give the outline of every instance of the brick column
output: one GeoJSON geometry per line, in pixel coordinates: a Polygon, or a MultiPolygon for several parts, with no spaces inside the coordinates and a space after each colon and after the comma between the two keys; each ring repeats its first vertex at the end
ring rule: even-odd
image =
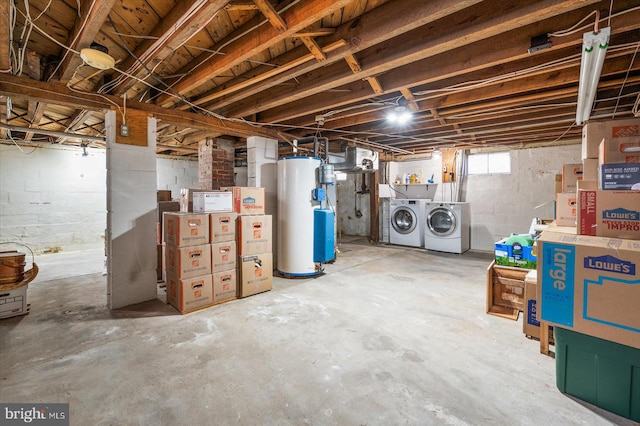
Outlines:
{"type": "Polygon", "coordinates": [[[199,171],[199,185],[200,189],[218,190],[221,187],[234,185],[234,158],[235,154],[234,143],[231,141],[215,138],[209,138],[199,142],[199,151],[198,155],[199,171]]]}

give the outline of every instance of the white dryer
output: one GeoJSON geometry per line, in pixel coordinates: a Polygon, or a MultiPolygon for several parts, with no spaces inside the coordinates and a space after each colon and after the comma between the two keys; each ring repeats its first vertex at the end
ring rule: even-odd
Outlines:
{"type": "Polygon", "coordinates": [[[389,240],[391,244],[395,244],[414,247],[424,247],[425,202],[428,200],[412,199],[390,199],[390,227],[389,240]]]}
{"type": "Polygon", "coordinates": [[[426,216],[424,231],[425,235],[425,248],[429,250],[439,251],[453,253],[463,253],[470,249],[470,207],[468,203],[462,202],[436,202],[428,201],[425,208],[426,216]]]}

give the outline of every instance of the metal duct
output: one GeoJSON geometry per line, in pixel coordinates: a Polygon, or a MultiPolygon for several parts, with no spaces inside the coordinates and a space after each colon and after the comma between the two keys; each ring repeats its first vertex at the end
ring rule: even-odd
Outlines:
{"type": "Polygon", "coordinates": [[[356,147],[347,147],[345,154],[345,161],[341,162],[332,162],[335,168],[335,171],[340,171],[346,173],[370,173],[378,170],[379,157],[377,152],[356,147]]]}

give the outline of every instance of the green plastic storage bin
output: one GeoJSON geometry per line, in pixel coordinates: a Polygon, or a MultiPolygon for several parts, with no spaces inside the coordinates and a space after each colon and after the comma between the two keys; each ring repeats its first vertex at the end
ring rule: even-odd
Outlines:
{"type": "Polygon", "coordinates": [[[611,412],[636,421],[640,421],[640,350],[630,347],[557,327],[554,327],[556,354],[556,381],[558,389],[562,392],[575,397],[611,412]]]}

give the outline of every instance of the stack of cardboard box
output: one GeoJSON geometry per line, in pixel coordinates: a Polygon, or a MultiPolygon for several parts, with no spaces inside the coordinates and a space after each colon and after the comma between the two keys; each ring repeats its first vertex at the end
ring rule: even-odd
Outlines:
{"type": "Polygon", "coordinates": [[[237,214],[232,212],[227,213],[213,213],[209,214],[209,223],[212,263],[213,304],[215,304],[235,299],[237,295],[237,274],[236,270],[237,264],[236,223],[237,214]]]}
{"type": "Polygon", "coordinates": [[[179,213],[164,213],[165,266],[166,270],[165,275],[167,298],[167,302],[183,313],[191,312],[214,304],[213,292],[212,259],[209,224],[210,220],[209,214],[179,213]]]}
{"type": "Polygon", "coordinates": [[[583,147],[582,151],[585,174],[585,180],[578,188],[577,232],[581,235],[597,236],[640,240],[640,207],[640,144],[640,119],[588,123],[583,129],[583,147]]]}
{"type": "Polygon", "coordinates": [[[157,210],[158,214],[157,225],[157,271],[157,280],[160,281],[164,280],[163,273],[164,269],[163,262],[164,258],[163,223],[163,214],[166,212],[174,212],[179,211],[179,201],[172,201],[171,196],[171,190],[157,190],[157,210]]]}
{"type": "Polygon", "coordinates": [[[576,193],[578,186],[578,182],[583,179],[583,164],[578,163],[574,164],[566,164],[563,166],[561,180],[561,192],[556,192],[556,224],[559,226],[575,226],[577,211],[577,202],[576,193]]]}
{"type": "Polygon", "coordinates": [[[238,281],[238,297],[246,297],[272,289],[273,277],[272,230],[272,215],[265,215],[265,188],[247,187],[229,187],[220,189],[230,191],[233,195],[233,209],[238,215],[237,223],[238,281]]]}
{"type": "Polygon", "coordinates": [[[559,388],[565,392],[634,420],[640,420],[640,412],[630,408],[640,406],[640,394],[632,390],[632,371],[640,371],[640,317],[637,304],[640,298],[640,154],[640,117],[636,119],[587,123],[583,129],[583,179],[577,183],[576,206],[577,222],[566,227],[548,227],[538,239],[537,310],[541,323],[553,325],[556,333],[557,381],[559,388]]]}

